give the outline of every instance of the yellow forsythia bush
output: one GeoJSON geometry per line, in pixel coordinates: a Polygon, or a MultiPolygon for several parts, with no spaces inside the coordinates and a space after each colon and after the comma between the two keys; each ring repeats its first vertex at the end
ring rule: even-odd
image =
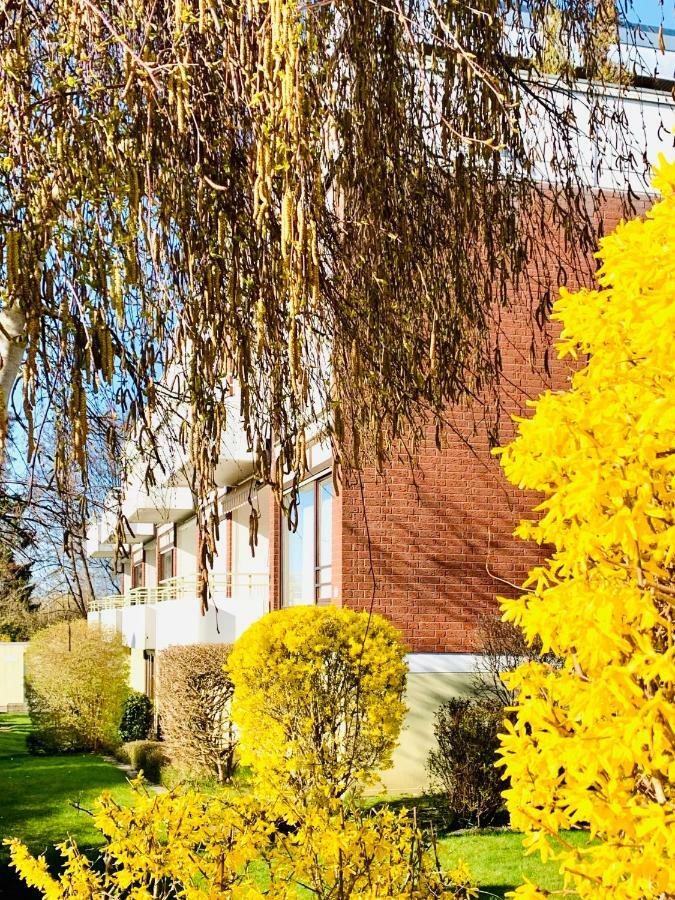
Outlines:
{"type": "Polygon", "coordinates": [[[292,815],[293,803],[321,803],[355,789],[357,785],[374,781],[377,770],[389,766],[405,710],[403,699],[407,669],[398,631],[382,617],[340,608],[303,606],[271,613],[252,625],[235,644],[227,667],[235,687],[231,716],[240,730],[241,763],[251,766],[263,795],[284,798],[284,815],[292,815]]]}
{"type": "MultiPolygon", "coordinates": [[[[548,392],[533,404],[534,416],[519,421],[517,437],[501,454],[503,468],[512,483],[544,493],[537,520],[521,523],[519,536],[553,548],[547,564],[532,571],[526,584],[530,591],[516,600],[502,601],[505,617],[521,626],[527,637],[566,660],[561,670],[532,661],[509,676],[509,686],[519,692],[515,722],[503,737],[501,756],[512,786],[506,793],[513,826],[527,832],[527,845],[557,859],[568,883],[583,899],[640,900],[675,896],[675,239],[675,166],[661,160],[654,182],[664,197],[643,218],[621,224],[600,245],[599,291],[562,292],[554,313],[562,325],[559,354],[590,355],[566,392],[548,392]],[[588,826],[593,842],[575,849],[557,836],[562,829],[588,826]]],[[[547,894],[528,884],[517,891],[518,897],[539,898],[547,894]]]]}
{"type": "Polygon", "coordinates": [[[226,799],[176,790],[162,795],[146,794],[140,782],[135,782],[136,803],[123,809],[106,794],[98,802],[94,822],[108,840],[103,850],[105,867],[95,867],[70,841],[60,845],[64,870],[58,878],[50,874],[44,857],[34,858],[19,841],[9,841],[12,863],[27,883],[37,888],[47,900],[91,900],[95,898],[147,900],[168,900],[179,897],[195,900],[294,900],[308,891],[319,900],[375,900],[382,897],[403,900],[467,900],[478,895],[463,865],[449,873],[442,873],[409,815],[385,811],[366,813],[346,809],[336,801],[317,808],[291,834],[278,831],[262,804],[249,798],[226,799]]]}

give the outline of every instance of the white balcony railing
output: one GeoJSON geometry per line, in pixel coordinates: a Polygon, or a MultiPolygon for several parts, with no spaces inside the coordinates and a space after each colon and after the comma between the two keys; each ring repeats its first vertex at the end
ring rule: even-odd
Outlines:
{"type": "Polygon", "coordinates": [[[125,593],[101,598],[90,604],[88,617],[90,621],[106,625],[121,633],[125,644],[132,648],[160,651],[172,645],[233,642],[255,621],[261,618],[269,609],[268,576],[262,573],[233,575],[217,574],[210,575],[210,602],[204,616],[199,613],[199,580],[197,576],[185,576],[166,580],[156,587],[139,587],[125,593]]]}
{"type": "MultiPolygon", "coordinates": [[[[136,587],[122,594],[109,595],[90,601],[89,612],[95,612],[110,609],[119,609],[141,605],[154,605],[168,601],[195,599],[198,595],[199,575],[177,577],[165,580],[155,587],[136,587]]],[[[209,575],[210,594],[218,606],[224,605],[229,599],[240,598],[248,594],[258,594],[268,586],[267,574],[259,573],[251,573],[228,575],[223,573],[209,575]]]]}

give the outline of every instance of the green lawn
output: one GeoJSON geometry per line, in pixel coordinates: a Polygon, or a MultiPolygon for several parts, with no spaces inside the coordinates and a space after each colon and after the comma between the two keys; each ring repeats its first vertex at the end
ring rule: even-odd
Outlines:
{"type": "MultiPolygon", "coordinates": [[[[540,887],[552,890],[562,888],[562,881],[555,863],[543,864],[538,855],[525,855],[522,848],[522,835],[505,829],[484,829],[480,831],[469,831],[447,835],[438,841],[440,859],[444,866],[449,866],[461,859],[465,861],[473,876],[480,886],[481,896],[487,899],[490,895],[502,898],[508,890],[512,890],[528,878],[540,887]]],[[[565,840],[577,846],[582,845],[588,840],[585,832],[565,832],[565,840]]]]}
{"type": "MultiPolygon", "coordinates": [[[[100,834],[92,827],[91,816],[73,807],[73,803],[91,809],[95,798],[104,790],[111,790],[118,801],[128,802],[132,795],[123,772],[94,754],[34,757],[27,754],[24,743],[31,724],[26,716],[0,714],[0,838],[15,836],[21,838],[35,854],[46,850],[49,861],[56,863],[58,857],[52,845],[70,834],[82,849],[94,851],[100,845],[100,834]]],[[[446,834],[437,841],[442,864],[450,866],[459,859],[464,859],[480,887],[481,898],[501,897],[528,877],[542,887],[554,889],[562,885],[554,864],[543,865],[537,856],[525,856],[522,849],[522,836],[504,829],[486,829],[446,834]]],[[[22,900],[40,896],[22,886],[8,866],[8,852],[0,846],[0,899],[22,900]]],[[[578,844],[587,839],[583,833],[567,833],[567,839],[578,844]]],[[[411,805],[410,798],[401,798],[395,805],[411,805]]],[[[246,788],[246,779],[242,778],[236,792],[246,788]]],[[[211,784],[209,793],[217,793],[219,789],[211,784]]]]}
{"type": "MultiPolygon", "coordinates": [[[[83,849],[94,849],[100,844],[100,834],[94,829],[89,815],[74,808],[73,804],[92,809],[95,798],[108,788],[121,803],[132,797],[124,773],[94,754],[81,754],[46,757],[27,755],[25,742],[30,726],[27,716],[0,714],[0,838],[19,836],[35,854],[47,850],[50,862],[58,859],[51,846],[70,834],[83,849]]],[[[8,850],[4,846],[0,848],[0,898],[38,897],[37,892],[30,892],[21,886],[13,871],[8,868],[8,850]]]]}

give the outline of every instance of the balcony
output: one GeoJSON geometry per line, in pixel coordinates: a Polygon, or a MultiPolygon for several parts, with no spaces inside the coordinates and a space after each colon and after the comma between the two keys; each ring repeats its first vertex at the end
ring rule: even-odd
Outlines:
{"type": "Polygon", "coordinates": [[[129,490],[122,504],[122,512],[132,526],[136,523],[145,523],[160,524],[177,521],[191,514],[194,510],[194,500],[190,488],[165,485],[146,489],[129,490]]]}
{"type": "MultiPolygon", "coordinates": [[[[101,517],[89,523],[86,536],[86,551],[88,556],[94,558],[112,558],[115,554],[115,542],[118,525],[116,512],[111,508],[104,511],[101,517]]],[[[129,543],[145,542],[154,536],[154,527],[152,523],[147,521],[142,522],[138,522],[124,526],[124,540],[129,543]]]]}
{"type": "Polygon", "coordinates": [[[268,577],[259,573],[233,575],[215,574],[210,575],[210,597],[209,608],[205,615],[201,614],[197,576],[180,577],[166,580],[156,587],[136,588],[124,594],[111,595],[91,602],[88,615],[89,621],[113,628],[121,633],[125,644],[131,648],[161,650],[173,645],[212,643],[232,643],[254,622],[268,612],[268,577]]]}

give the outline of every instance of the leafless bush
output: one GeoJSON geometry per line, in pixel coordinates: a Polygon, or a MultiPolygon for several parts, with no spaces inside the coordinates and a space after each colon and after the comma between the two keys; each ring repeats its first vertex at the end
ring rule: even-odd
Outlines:
{"type": "Polygon", "coordinates": [[[502,679],[503,674],[516,668],[524,662],[540,660],[556,665],[556,658],[551,654],[542,655],[540,641],[528,644],[521,629],[515,625],[503,621],[496,613],[483,615],[479,623],[478,651],[480,655],[480,660],[474,679],[473,689],[476,696],[482,703],[491,704],[502,708],[513,705],[516,696],[504,683],[502,679]]]}
{"type": "Polygon", "coordinates": [[[171,760],[177,767],[193,773],[214,774],[221,783],[230,779],[234,772],[236,740],[230,718],[230,709],[233,687],[224,669],[231,649],[229,645],[203,645],[172,647],[162,652],[159,658],[159,690],[158,694],[161,728],[171,760]]]}

